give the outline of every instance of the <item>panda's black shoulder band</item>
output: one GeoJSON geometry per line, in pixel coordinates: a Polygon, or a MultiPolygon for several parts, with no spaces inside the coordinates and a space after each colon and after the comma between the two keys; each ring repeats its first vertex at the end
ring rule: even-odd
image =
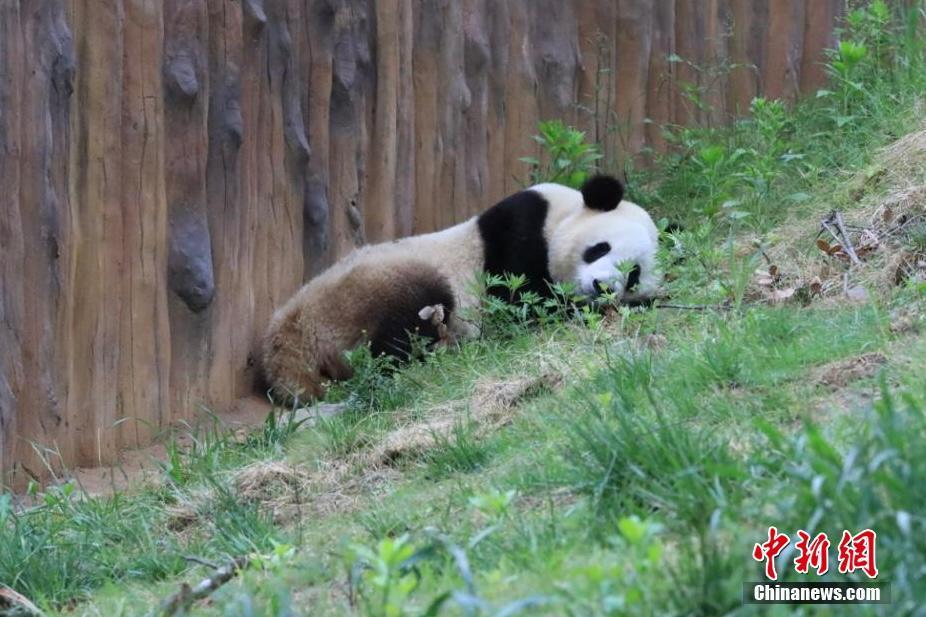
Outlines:
{"type": "MultiPolygon", "coordinates": [[[[524,190],[506,198],[481,214],[477,220],[477,226],[483,244],[484,256],[484,270],[491,275],[515,274],[526,276],[526,283],[521,292],[532,291],[541,296],[549,295],[548,283],[551,279],[548,262],[548,244],[544,232],[549,203],[541,194],[533,190],[524,190]]],[[[507,298],[511,295],[502,289],[489,289],[489,294],[507,298]]]]}
{"type": "Polygon", "coordinates": [[[605,175],[597,175],[588,179],[581,187],[581,191],[585,205],[589,208],[601,211],[610,211],[615,209],[622,200],[624,192],[624,186],[619,180],[611,176],[605,175]]]}

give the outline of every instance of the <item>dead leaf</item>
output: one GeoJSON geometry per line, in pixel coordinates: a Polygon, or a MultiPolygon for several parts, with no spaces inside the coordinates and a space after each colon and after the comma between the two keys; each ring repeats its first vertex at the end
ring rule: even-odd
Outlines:
{"type": "Polygon", "coordinates": [[[822,291],[823,284],[819,277],[814,277],[809,284],[809,288],[812,295],[819,295],[822,291]]]}
{"type": "Polygon", "coordinates": [[[817,247],[824,253],[829,254],[830,250],[830,246],[828,242],[823,238],[819,238],[816,243],[817,247]]]}

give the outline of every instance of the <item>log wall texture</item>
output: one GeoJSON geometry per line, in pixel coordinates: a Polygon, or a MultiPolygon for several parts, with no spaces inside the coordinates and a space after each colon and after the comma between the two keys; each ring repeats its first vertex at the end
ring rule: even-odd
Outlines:
{"type": "Polygon", "coordinates": [[[746,107],[754,95],[789,98],[822,84],[821,51],[831,44],[843,1],[829,0],[0,0],[0,471],[42,475],[43,466],[111,463],[121,449],[147,443],[168,424],[191,417],[202,405],[218,410],[253,390],[251,350],[275,306],[332,260],[358,245],[447,226],[472,215],[519,186],[527,171],[517,158],[535,153],[532,138],[539,119],[559,118],[587,129],[613,159],[661,144],[659,126],[666,123],[720,123],[746,107]],[[710,108],[699,108],[685,96],[682,81],[700,88],[710,108]]]}

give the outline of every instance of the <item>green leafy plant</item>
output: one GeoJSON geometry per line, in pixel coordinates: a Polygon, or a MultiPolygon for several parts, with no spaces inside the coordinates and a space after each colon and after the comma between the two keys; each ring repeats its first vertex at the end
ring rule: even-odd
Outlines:
{"type": "Polygon", "coordinates": [[[407,604],[411,595],[418,586],[420,578],[411,567],[411,560],[416,552],[407,534],[396,538],[384,538],[373,548],[360,544],[352,544],[347,557],[350,563],[352,588],[356,590],[366,614],[372,617],[399,617],[409,614],[407,604]]]}
{"type": "Polygon", "coordinates": [[[926,255],[926,221],[912,226],[910,230],[906,232],[904,239],[904,244],[913,252],[922,255],[926,255]]]}
{"type": "Polygon", "coordinates": [[[660,538],[663,531],[662,525],[652,519],[641,519],[637,514],[619,518],[616,525],[618,533],[610,536],[605,545],[620,557],[616,559],[600,559],[593,563],[580,565],[574,573],[572,579],[559,586],[558,592],[565,600],[563,607],[566,615],[578,617],[591,615],[605,617],[650,613],[654,607],[663,606],[669,591],[668,580],[659,575],[664,566],[663,559],[665,548],[660,538]]]}
{"type": "Polygon", "coordinates": [[[473,617],[491,616],[496,617],[509,617],[552,602],[552,598],[538,595],[517,599],[497,607],[478,595],[468,555],[463,548],[435,529],[428,529],[419,543],[413,542],[409,535],[382,539],[373,547],[355,543],[350,545],[345,556],[350,575],[352,597],[357,598],[364,615],[371,617],[402,617],[410,615],[433,617],[441,613],[444,607],[454,604],[466,615],[473,617]],[[448,562],[453,565],[453,570],[462,585],[458,588],[440,592],[421,609],[413,597],[430,575],[445,569],[448,562]]]}
{"type": "Polygon", "coordinates": [[[497,520],[504,517],[509,513],[511,506],[517,495],[517,490],[512,490],[502,491],[498,489],[493,489],[488,491],[477,494],[469,498],[469,503],[481,513],[493,520],[497,520]]]}
{"type": "Polygon", "coordinates": [[[400,405],[406,400],[409,393],[406,383],[397,377],[399,365],[394,356],[384,355],[374,356],[368,345],[360,345],[345,353],[347,362],[351,366],[353,373],[349,379],[330,384],[326,397],[327,401],[345,401],[349,409],[357,411],[368,412],[394,408],[400,405]]]}
{"type": "Polygon", "coordinates": [[[533,138],[540,146],[542,150],[540,157],[523,157],[519,160],[530,165],[530,184],[545,182],[555,182],[575,188],[579,188],[594,170],[602,156],[597,145],[588,143],[584,132],[566,125],[560,119],[541,122],[538,127],[539,134],[533,138]]]}
{"type": "Polygon", "coordinates": [[[475,319],[481,324],[481,333],[487,337],[504,337],[523,332],[528,326],[536,324],[542,327],[560,322],[568,315],[571,305],[577,299],[570,283],[559,283],[552,286],[548,296],[542,296],[537,292],[526,288],[527,276],[510,274],[500,275],[484,274],[477,284],[482,302],[475,319]]]}

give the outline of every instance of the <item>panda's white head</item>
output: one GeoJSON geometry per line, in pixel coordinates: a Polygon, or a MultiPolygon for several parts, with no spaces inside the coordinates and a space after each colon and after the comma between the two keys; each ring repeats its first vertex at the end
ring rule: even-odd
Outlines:
{"type": "MultiPolygon", "coordinates": [[[[483,269],[490,274],[511,273],[525,275],[526,286],[522,289],[543,295],[549,293],[549,282],[572,282],[578,292],[590,298],[610,291],[621,301],[638,301],[653,297],[662,281],[657,266],[658,230],[647,212],[635,204],[623,200],[623,185],[612,176],[594,176],[579,190],[552,183],[536,185],[506,198],[479,216],[476,221],[477,237],[484,250],[483,269]]],[[[505,292],[489,291],[505,297],[505,292]]]]}
{"type": "Polygon", "coordinates": [[[587,297],[594,297],[606,292],[614,293],[621,301],[637,301],[654,297],[662,281],[657,264],[658,230],[648,213],[636,204],[623,200],[624,187],[617,179],[607,176],[595,176],[587,181],[579,191],[558,185],[544,184],[533,187],[549,204],[545,233],[548,245],[550,275],[556,282],[573,282],[577,292],[587,297]]]}

